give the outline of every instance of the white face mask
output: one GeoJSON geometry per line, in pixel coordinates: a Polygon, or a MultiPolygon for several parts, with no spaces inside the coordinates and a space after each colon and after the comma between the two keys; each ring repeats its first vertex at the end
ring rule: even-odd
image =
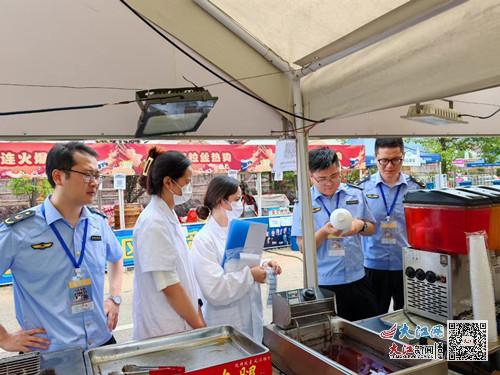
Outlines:
{"type": "Polygon", "coordinates": [[[191,183],[189,183],[182,187],[176,182],[172,180],[180,189],[181,187],[181,195],[178,195],[172,191],[174,200],[174,205],[179,205],[183,204],[189,200],[192,196],[192,187],[191,183]]]}
{"type": "Polygon", "coordinates": [[[243,211],[243,202],[241,200],[230,202],[232,209],[231,211],[227,210],[226,209],[226,213],[227,215],[229,220],[236,219],[237,219],[242,215],[243,211]]]}

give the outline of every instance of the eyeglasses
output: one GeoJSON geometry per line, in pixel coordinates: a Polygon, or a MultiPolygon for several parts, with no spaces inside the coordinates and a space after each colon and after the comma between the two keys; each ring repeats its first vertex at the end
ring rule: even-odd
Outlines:
{"type": "Polygon", "coordinates": [[[334,183],[341,179],[340,173],[337,172],[327,177],[313,177],[319,185],[324,185],[328,183],[334,183]]]}
{"type": "Polygon", "coordinates": [[[402,158],[387,159],[383,158],[385,159],[379,159],[377,160],[380,164],[381,165],[385,167],[386,166],[390,163],[394,166],[398,166],[398,165],[402,164],[402,163],[404,159],[402,158]]]}
{"type": "Polygon", "coordinates": [[[64,171],[77,173],[83,176],[83,181],[86,183],[88,183],[92,181],[99,183],[102,181],[103,177],[103,176],[98,173],[95,173],[83,172],[71,169],[68,169],[64,171]]]}

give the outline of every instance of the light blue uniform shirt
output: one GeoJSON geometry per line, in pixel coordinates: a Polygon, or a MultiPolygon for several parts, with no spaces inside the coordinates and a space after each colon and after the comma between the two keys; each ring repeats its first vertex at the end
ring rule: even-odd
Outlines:
{"type": "Polygon", "coordinates": [[[48,352],[73,347],[80,347],[84,350],[102,345],[112,337],[107,327],[107,319],[104,312],[104,281],[106,261],[117,262],[122,256],[122,249],[106,219],[84,207],[75,230],[64,219],[48,198],[44,202],[46,219],[42,214],[40,205],[33,208],[36,214],[12,225],[0,224],[0,275],[10,268],[13,276],[16,317],[22,329],[44,328],[48,334],[43,336],[51,341],[48,352]],[[68,283],[75,274],[74,266],[49,226],[53,222],[76,260],[81,249],[85,218],[89,220],[84,259],[81,266],[83,276],[92,278],[92,297],[94,305],[93,311],[71,314],[68,283]],[[31,245],[44,244],[46,249],[34,249],[31,245]]]}
{"type": "MultiPolygon", "coordinates": [[[[318,278],[319,285],[333,285],[346,284],[359,280],[364,277],[365,273],[363,265],[363,256],[361,238],[360,234],[355,236],[346,237],[341,240],[345,251],[345,256],[329,256],[328,251],[328,244],[330,240],[325,240],[317,250],[318,278]]],[[[352,217],[372,222],[375,222],[373,216],[370,212],[365,201],[362,190],[342,183],[335,194],[329,198],[319,193],[315,186],[311,187],[314,226],[314,230],[317,231],[329,221],[329,215],[327,211],[333,212],[336,208],[344,208],[351,212],[352,217]],[[339,204],[337,207],[337,197],[340,193],[339,204]]],[[[300,203],[296,203],[293,211],[292,236],[302,236],[301,218],[302,218],[300,203]]]]}
{"type": "Polygon", "coordinates": [[[363,193],[366,198],[368,205],[376,220],[376,231],[373,236],[363,238],[363,244],[365,256],[364,264],[368,268],[393,271],[402,270],[402,248],[408,246],[406,226],[403,203],[404,196],[408,190],[421,189],[420,185],[411,179],[408,175],[401,173],[400,178],[394,186],[390,187],[384,183],[378,171],[368,179],[361,182],[360,185],[363,189],[363,193]],[[397,230],[393,231],[395,242],[394,244],[384,244],[381,242],[383,234],[380,224],[386,220],[387,212],[380,189],[381,187],[384,192],[388,208],[389,210],[396,196],[398,188],[401,184],[401,187],[390,218],[397,223],[397,230]]]}

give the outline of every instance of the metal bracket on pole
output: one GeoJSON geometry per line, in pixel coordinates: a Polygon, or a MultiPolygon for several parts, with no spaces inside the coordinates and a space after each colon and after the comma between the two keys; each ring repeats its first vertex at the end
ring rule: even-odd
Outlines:
{"type": "MultiPolygon", "coordinates": [[[[317,272],[317,260],[315,235],[312,212],[312,204],[309,181],[308,156],[308,135],[306,131],[300,130],[296,133],[297,151],[297,162],[299,193],[302,216],[302,243],[304,259],[304,287],[315,287],[318,285],[317,272]]],[[[300,80],[294,80],[292,85],[295,110],[295,114],[303,117],[302,98],[300,87],[300,80]]],[[[295,118],[296,129],[303,129],[304,125],[304,121],[299,118],[295,118]]]]}

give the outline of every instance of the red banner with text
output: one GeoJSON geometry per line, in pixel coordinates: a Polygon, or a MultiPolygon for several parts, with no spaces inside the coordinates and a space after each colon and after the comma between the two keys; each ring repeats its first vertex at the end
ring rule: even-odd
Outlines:
{"type": "MultiPolygon", "coordinates": [[[[155,146],[165,151],[174,150],[184,153],[191,160],[194,173],[226,173],[230,170],[235,170],[249,172],[270,172],[274,161],[275,145],[219,145],[194,143],[196,144],[146,144],[88,143],[98,154],[98,163],[102,173],[108,175],[123,173],[129,175],[142,173],[143,164],[151,147],[155,146]]],[[[54,143],[6,142],[0,144],[0,178],[31,177],[45,176],[45,163],[48,151],[53,147],[54,143]]],[[[363,145],[334,145],[329,147],[335,150],[340,159],[342,168],[365,168],[365,149],[363,145]]],[[[325,146],[310,146],[311,149],[325,146]]]]}

